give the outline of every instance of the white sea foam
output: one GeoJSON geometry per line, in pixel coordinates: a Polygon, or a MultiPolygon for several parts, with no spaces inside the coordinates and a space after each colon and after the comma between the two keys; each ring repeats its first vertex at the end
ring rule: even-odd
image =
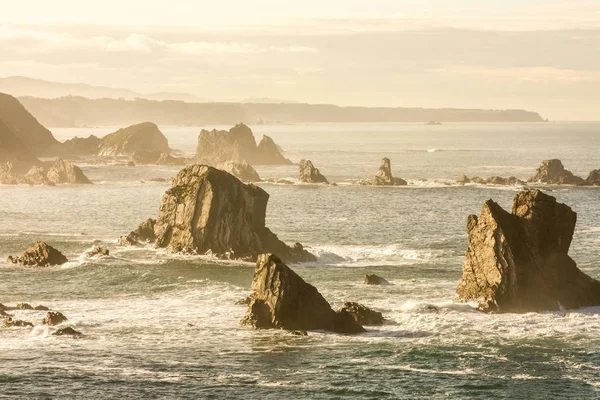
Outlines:
{"type": "Polygon", "coordinates": [[[369,246],[347,245],[334,245],[312,246],[309,250],[317,256],[319,264],[334,265],[360,266],[379,265],[392,262],[396,265],[403,265],[435,262],[448,254],[442,250],[424,249],[408,249],[396,244],[391,245],[377,245],[369,246]]]}

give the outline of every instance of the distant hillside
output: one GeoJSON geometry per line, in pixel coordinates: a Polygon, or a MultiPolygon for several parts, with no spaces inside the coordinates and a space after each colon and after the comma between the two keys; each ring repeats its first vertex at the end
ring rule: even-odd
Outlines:
{"type": "Polygon", "coordinates": [[[138,98],[161,101],[164,100],[171,100],[195,102],[200,102],[205,100],[186,93],[172,93],[168,92],[148,94],[139,93],[128,89],[97,86],[86,84],[77,84],[54,82],[17,76],[0,78],[0,92],[7,93],[17,97],[31,96],[34,97],[51,99],[69,96],[79,96],[93,99],[108,98],[132,100],[138,98]]]}
{"type": "Polygon", "coordinates": [[[333,105],[292,103],[288,104],[231,103],[188,103],[180,101],[123,100],[109,99],[91,99],[70,96],[56,99],[44,99],[29,97],[19,98],[24,106],[46,126],[56,127],[103,126],[131,125],[143,121],[151,121],[159,125],[195,125],[235,124],[241,122],[253,124],[258,122],[273,123],[350,122],[424,122],[432,121],[451,122],[544,122],[538,113],[520,110],[443,109],[343,107],[333,105]]]}

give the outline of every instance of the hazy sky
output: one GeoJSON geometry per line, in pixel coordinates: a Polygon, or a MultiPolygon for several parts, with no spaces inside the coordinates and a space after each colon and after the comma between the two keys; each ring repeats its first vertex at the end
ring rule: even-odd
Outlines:
{"type": "Polygon", "coordinates": [[[189,0],[104,0],[98,3],[75,0],[0,0],[0,76],[21,75],[42,79],[129,88],[141,92],[174,91],[191,93],[199,97],[220,100],[266,97],[309,102],[348,105],[502,108],[523,108],[537,111],[553,120],[600,120],[600,1],[480,0],[306,0],[299,2],[276,0],[223,0],[219,1],[189,0]]]}

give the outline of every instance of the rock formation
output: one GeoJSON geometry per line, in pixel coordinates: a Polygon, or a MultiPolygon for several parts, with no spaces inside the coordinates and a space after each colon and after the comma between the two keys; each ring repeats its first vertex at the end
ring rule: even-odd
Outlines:
{"type": "Polygon", "coordinates": [[[63,159],[57,159],[47,172],[42,166],[33,165],[26,174],[22,175],[15,171],[12,162],[0,163],[0,184],[18,184],[41,185],[70,184],[92,184],[89,180],[83,173],[80,168],[73,164],[62,160],[63,159]]]}
{"type": "Polygon", "coordinates": [[[400,178],[393,177],[391,170],[391,161],[387,158],[383,158],[379,169],[373,179],[360,181],[359,184],[365,185],[388,186],[403,186],[408,185],[406,181],[400,178]]]}
{"type": "Polygon", "coordinates": [[[3,324],[5,328],[18,327],[34,327],[33,323],[27,321],[19,320],[14,320],[12,317],[8,316],[4,318],[3,324]]]}
{"type": "Polygon", "coordinates": [[[136,229],[125,236],[121,236],[118,242],[120,246],[140,246],[143,244],[141,242],[149,243],[153,243],[156,239],[155,233],[154,229],[155,229],[156,220],[152,219],[148,219],[141,223],[136,229]]]}
{"type": "Polygon", "coordinates": [[[555,198],[535,190],[521,192],[515,197],[511,213],[506,212],[492,200],[485,202],[480,217],[470,216],[467,221],[469,245],[463,270],[463,277],[457,289],[458,299],[464,301],[476,301],[482,310],[500,312],[521,312],[566,309],[600,305],[600,283],[581,272],[568,254],[576,222],[576,214],[566,205],[558,203],[555,198]]]}
{"type": "Polygon", "coordinates": [[[310,160],[304,160],[304,159],[300,161],[299,170],[299,181],[306,183],[324,183],[328,184],[329,183],[325,176],[320,173],[319,169],[315,168],[313,164],[310,160]]]}
{"type": "Polygon", "coordinates": [[[370,285],[389,285],[389,282],[383,278],[377,275],[373,274],[366,274],[364,278],[364,283],[370,285]]]}
{"type": "Polygon", "coordinates": [[[150,122],[146,122],[127,127],[119,130],[104,137],[101,142],[98,155],[103,156],[114,156],[131,155],[138,151],[155,151],[161,153],[169,153],[170,151],[167,139],[155,124],[150,122]]]}
{"type": "Polygon", "coordinates": [[[23,181],[31,185],[55,185],[55,183],[49,180],[46,172],[43,167],[39,166],[33,166],[23,178],[23,181]]]}
{"type": "Polygon", "coordinates": [[[19,264],[27,266],[43,266],[62,265],[68,261],[66,257],[56,249],[44,242],[37,242],[23,253],[21,257],[8,256],[8,263],[19,264]]]}
{"type": "Polygon", "coordinates": [[[307,283],[273,254],[261,254],[258,259],[252,284],[253,291],[247,314],[242,321],[242,324],[260,329],[276,328],[290,330],[322,330],[350,334],[365,332],[364,328],[356,322],[352,315],[345,311],[335,312],[315,287],[307,283]]]}
{"type": "Polygon", "coordinates": [[[312,261],[316,258],[304,249],[300,243],[290,247],[281,241],[265,225],[266,210],[269,197],[268,193],[261,188],[250,184],[246,185],[229,173],[203,165],[193,165],[182,169],[173,181],[172,186],[164,195],[154,229],[156,236],[156,246],[178,252],[197,254],[211,253],[220,257],[243,259],[248,258],[255,259],[260,254],[268,252],[276,254],[286,262],[299,262],[312,261]]]}
{"type": "Polygon", "coordinates": [[[463,174],[457,178],[456,182],[460,184],[464,184],[473,183],[490,185],[511,186],[523,185],[526,183],[513,176],[506,178],[498,176],[493,176],[485,179],[478,177],[469,178],[463,174]]]}
{"type": "Polygon", "coordinates": [[[44,318],[42,322],[43,325],[54,326],[62,324],[64,322],[68,321],[68,318],[61,313],[59,312],[48,312],[44,318]]]}
{"type": "Polygon", "coordinates": [[[371,326],[378,325],[383,325],[384,319],[382,313],[373,310],[361,304],[354,302],[346,302],[340,312],[345,312],[351,315],[358,324],[363,325],[371,326]]]}
{"type": "Polygon", "coordinates": [[[243,124],[239,124],[227,131],[209,130],[202,130],[199,135],[196,153],[196,161],[203,164],[215,166],[223,162],[230,161],[237,163],[241,163],[246,162],[252,165],[277,165],[281,164],[288,165],[292,163],[281,154],[281,152],[279,148],[270,137],[264,136],[259,145],[257,146],[254,136],[250,128],[243,124]]]}
{"type": "Polygon", "coordinates": [[[600,170],[594,170],[589,173],[589,174],[583,185],[588,186],[600,186],[600,170]]]}
{"type": "Polygon", "coordinates": [[[567,185],[578,185],[582,184],[584,180],[578,176],[574,176],[573,173],[565,169],[561,161],[557,159],[543,161],[537,170],[535,176],[530,179],[529,182],[538,183],[542,183],[560,185],[564,184],[567,185]]]}
{"type": "Polygon", "coordinates": [[[52,335],[55,336],[71,336],[75,338],[78,338],[84,335],[80,332],[71,327],[67,326],[68,327],[62,327],[55,331],[52,335]]]}
{"type": "Polygon", "coordinates": [[[93,249],[85,253],[86,256],[90,258],[93,257],[104,257],[109,256],[110,252],[108,249],[100,246],[94,246],[93,249]]]}
{"type": "Polygon", "coordinates": [[[51,183],[58,184],[91,184],[91,181],[85,176],[80,168],[70,162],[66,162],[59,158],[54,163],[47,172],[47,178],[51,183]]]}
{"type": "Polygon", "coordinates": [[[60,147],[60,154],[66,156],[83,156],[96,155],[99,151],[102,140],[94,135],[90,135],[89,137],[85,138],[74,137],[74,138],[64,141],[60,147]]]}
{"type": "Polygon", "coordinates": [[[241,163],[237,163],[230,161],[219,163],[216,168],[223,171],[227,172],[233,175],[243,182],[249,182],[253,183],[262,181],[259,175],[253,167],[249,164],[245,162],[241,163]]]}

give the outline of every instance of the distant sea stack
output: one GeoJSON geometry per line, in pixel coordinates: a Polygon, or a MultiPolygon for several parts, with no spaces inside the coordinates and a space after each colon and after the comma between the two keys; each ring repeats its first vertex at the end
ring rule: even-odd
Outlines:
{"type": "Polygon", "coordinates": [[[557,159],[552,159],[543,161],[537,170],[535,176],[530,179],[529,182],[562,185],[562,184],[569,185],[580,185],[584,183],[584,179],[575,175],[570,171],[565,169],[561,161],[557,159]]]}
{"type": "Polygon", "coordinates": [[[373,179],[359,181],[359,184],[363,185],[386,186],[406,186],[407,182],[403,179],[394,177],[391,170],[391,162],[389,158],[382,158],[380,166],[373,179]]]}
{"type": "Polygon", "coordinates": [[[101,156],[115,156],[132,155],[137,151],[152,151],[162,153],[170,153],[168,140],[155,124],[150,122],[145,122],[120,129],[102,138],[98,153],[101,156]]]}
{"type": "Polygon", "coordinates": [[[329,183],[326,177],[321,174],[319,170],[313,164],[310,160],[304,160],[304,159],[300,161],[299,170],[299,180],[304,183],[323,183],[327,184],[329,183]]]}
{"type": "Polygon", "coordinates": [[[575,262],[567,255],[573,236],[577,215],[566,205],[557,202],[555,198],[547,195],[538,190],[530,190],[518,193],[513,202],[512,213],[507,212],[491,199],[485,202],[480,216],[469,216],[467,222],[469,245],[463,269],[463,277],[457,289],[458,300],[478,302],[480,310],[496,312],[536,312],[548,310],[570,309],[600,305],[600,282],[588,276],[578,269],[575,262]]]}
{"type": "Polygon", "coordinates": [[[257,146],[252,130],[244,124],[237,124],[228,131],[211,130],[213,131],[203,130],[199,133],[196,155],[196,161],[202,164],[215,166],[221,163],[229,161],[240,164],[246,162],[252,165],[288,165],[293,163],[282,155],[280,149],[270,137],[265,136],[257,146]]]}

